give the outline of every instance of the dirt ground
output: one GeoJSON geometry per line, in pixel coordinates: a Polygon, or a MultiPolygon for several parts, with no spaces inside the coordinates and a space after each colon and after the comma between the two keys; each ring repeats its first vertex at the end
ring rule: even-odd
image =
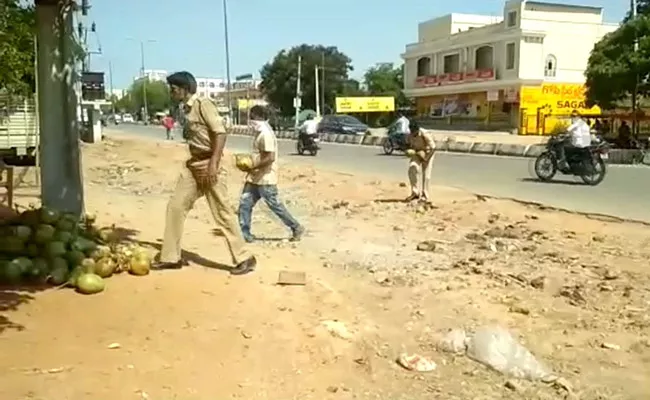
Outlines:
{"type": "MultiPolygon", "coordinates": [[[[308,229],[308,235],[298,244],[285,241],[289,234],[261,203],[254,215],[254,233],[262,239],[251,246],[259,261],[258,272],[242,277],[230,276],[221,264],[228,261],[224,243],[214,232],[205,201],[200,200],[188,218],[183,244],[192,266],[178,271],[155,272],[146,277],[118,276],[108,279],[106,292],[86,297],[67,290],[50,290],[34,293],[2,289],[0,300],[0,399],[74,400],[139,399],[165,400],[264,399],[375,399],[390,400],[443,399],[650,399],[650,227],[602,220],[495,199],[488,199],[441,187],[434,188],[435,208],[395,201],[408,195],[405,184],[293,165],[289,157],[281,159],[281,191],[286,204],[308,229]],[[441,352],[435,346],[449,328],[473,328],[496,325],[509,329],[539,359],[570,384],[571,390],[540,382],[515,381],[464,357],[441,352]],[[405,370],[394,361],[404,351],[420,354],[439,364],[434,372],[420,373],[405,370]],[[307,273],[305,286],[277,286],[278,273],[284,270],[307,273]],[[328,330],[338,320],[346,329],[328,330]]],[[[154,248],[159,247],[166,203],[185,153],[183,145],[113,137],[100,144],[83,146],[87,209],[98,214],[100,225],[116,224],[135,240],[154,248]]],[[[16,202],[23,205],[36,201],[29,174],[16,202]]],[[[231,168],[230,187],[235,207],[244,175],[231,168]]]]}

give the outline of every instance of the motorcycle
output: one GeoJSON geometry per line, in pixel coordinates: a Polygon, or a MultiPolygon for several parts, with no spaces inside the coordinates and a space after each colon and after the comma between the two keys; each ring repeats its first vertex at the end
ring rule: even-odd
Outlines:
{"type": "Polygon", "coordinates": [[[546,150],[535,159],[535,173],[540,180],[546,182],[550,181],[559,170],[561,174],[579,176],[586,185],[595,186],[602,182],[607,172],[605,161],[608,157],[609,144],[601,139],[597,137],[588,148],[575,148],[565,152],[566,162],[566,166],[559,166],[559,149],[568,135],[564,134],[551,137],[547,143],[546,150]]]}
{"type": "Polygon", "coordinates": [[[307,134],[304,130],[300,129],[299,135],[297,139],[296,150],[299,155],[303,155],[307,150],[312,156],[316,156],[320,148],[320,139],[318,134],[307,134]]]}
{"type": "Polygon", "coordinates": [[[407,135],[403,133],[397,131],[397,127],[395,123],[389,129],[388,134],[382,146],[385,154],[388,155],[392,154],[396,150],[404,152],[409,148],[407,142],[407,135]]]}

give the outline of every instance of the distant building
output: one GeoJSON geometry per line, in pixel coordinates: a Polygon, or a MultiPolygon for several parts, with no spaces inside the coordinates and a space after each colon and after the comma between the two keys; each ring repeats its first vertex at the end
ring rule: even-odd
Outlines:
{"type": "Polygon", "coordinates": [[[451,14],[420,23],[418,27],[418,42],[407,45],[402,56],[405,62],[404,84],[406,96],[415,100],[418,115],[436,120],[441,125],[473,120],[480,125],[493,124],[500,120],[503,127],[516,128],[521,133],[541,134],[550,133],[560,120],[566,119],[573,109],[586,113],[598,113],[600,110],[586,108],[584,94],[584,74],[590,53],[596,43],[606,34],[616,29],[618,25],[603,23],[602,7],[570,5],[539,1],[511,0],[504,3],[502,16],[451,14]]]}
{"type": "Polygon", "coordinates": [[[141,72],[138,76],[134,77],[134,81],[140,80],[141,79],[145,76],[151,81],[165,81],[167,76],[168,76],[168,72],[165,70],[144,70],[144,73],[141,72]]]}
{"type": "Polygon", "coordinates": [[[127,90],[123,89],[112,89],[111,91],[107,92],[107,96],[110,100],[111,97],[115,97],[116,100],[119,100],[125,96],[126,96],[127,92],[127,90]]]}
{"type": "MultiPolygon", "coordinates": [[[[247,108],[245,107],[239,107],[239,104],[243,105],[252,104],[250,105],[261,104],[266,104],[263,100],[263,96],[260,90],[261,79],[251,79],[236,82],[232,82],[232,87],[230,94],[233,109],[234,108],[247,108]]],[[[220,101],[223,105],[227,103],[227,91],[224,89],[220,94],[220,101]]]]}
{"type": "Polygon", "coordinates": [[[226,79],[221,78],[197,77],[197,94],[201,97],[207,97],[213,99],[217,99],[219,96],[219,94],[226,91],[226,79]]]}

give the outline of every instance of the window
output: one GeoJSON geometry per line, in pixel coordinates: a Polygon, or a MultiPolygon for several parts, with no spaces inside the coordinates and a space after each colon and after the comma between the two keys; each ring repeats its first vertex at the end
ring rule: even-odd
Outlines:
{"type": "Polygon", "coordinates": [[[219,88],[225,88],[225,86],[224,82],[220,82],[219,84],[219,88]]]}
{"type": "Polygon", "coordinates": [[[417,60],[417,75],[418,77],[430,75],[431,73],[431,59],[428,57],[424,57],[417,60]]]}
{"type": "Polygon", "coordinates": [[[476,49],[475,54],[475,70],[493,69],[493,50],[492,46],[486,46],[482,46],[476,49]]]}
{"type": "Polygon", "coordinates": [[[517,11],[509,11],[507,14],[507,26],[508,28],[515,27],[517,24],[517,11]]]}
{"type": "Polygon", "coordinates": [[[215,84],[214,82],[210,82],[209,85],[210,88],[215,88],[215,84]]]}
{"type": "Polygon", "coordinates": [[[511,70],[515,68],[516,55],[515,52],[516,50],[515,43],[508,43],[506,46],[506,68],[507,70],[511,70]]]}
{"type": "Polygon", "coordinates": [[[547,77],[554,77],[556,76],[557,66],[557,60],[555,56],[551,54],[549,54],[546,58],[545,62],[544,71],[544,76],[547,77]]]}
{"type": "Polygon", "coordinates": [[[201,87],[205,87],[205,82],[202,82],[202,81],[198,83],[198,86],[201,87]]]}
{"type": "Polygon", "coordinates": [[[447,74],[448,73],[456,73],[460,72],[460,54],[452,54],[444,56],[443,61],[443,73],[447,74]]]}

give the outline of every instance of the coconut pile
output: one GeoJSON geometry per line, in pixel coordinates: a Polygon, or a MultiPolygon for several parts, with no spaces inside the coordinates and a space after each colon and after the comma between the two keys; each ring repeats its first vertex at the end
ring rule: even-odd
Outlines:
{"type": "Polygon", "coordinates": [[[139,277],[149,274],[152,259],[147,250],[131,243],[121,243],[115,227],[98,228],[94,225],[95,217],[87,214],[81,219],[74,215],[45,208],[31,208],[26,211],[0,222],[0,284],[15,286],[48,284],[54,286],[75,288],[77,292],[85,294],[95,294],[103,291],[105,287],[105,279],[119,273],[126,272],[139,277]]]}

